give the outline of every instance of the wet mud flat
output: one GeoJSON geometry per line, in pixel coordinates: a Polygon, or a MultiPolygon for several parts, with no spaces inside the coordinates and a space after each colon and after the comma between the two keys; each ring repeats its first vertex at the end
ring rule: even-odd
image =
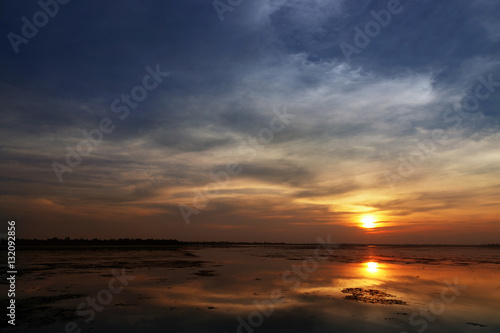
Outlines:
{"type": "Polygon", "coordinates": [[[404,301],[393,298],[396,297],[384,291],[374,289],[352,288],[345,288],[340,292],[351,294],[343,298],[347,300],[352,300],[358,302],[370,303],[375,304],[375,303],[382,304],[393,304],[404,305],[408,304],[404,301]]]}
{"type": "Polygon", "coordinates": [[[19,315],[17,328],[7,328],[4,332],[64,332],[66,323],[73,322],[83,331],[98,332],[122,332],[163,331],[165,327],[176,332],[305,332],[339,331],[344,332],[417,332],[424,324],[412,325],[419,319],[426,320],[426,332],[439,332],[451,329],[457,332],[500,332],[500,322],[498,318],[500,293],[499,251],[470,248],[453,249],[351,246],[337,249],[319,259],[314,256],[315,245],[268,246],[180,246],[141,248],[129,247],[101,247],[89,249],[21,249],[19,256],[19,289],[16,297],[19,315]],[[452,287],[454,283],[467,287],[457,289],[458,295],[451,289],[445,293],[447,303],[440,299],[443,289],[452,287]],[[118,276],[126,273],[130,278],[121,286],[118,276]],[[89,306],[88,298],[96,299],[96,307],[89,306]],[[427,315],[420,314],[421,309],[427,309],[427,315]]]}

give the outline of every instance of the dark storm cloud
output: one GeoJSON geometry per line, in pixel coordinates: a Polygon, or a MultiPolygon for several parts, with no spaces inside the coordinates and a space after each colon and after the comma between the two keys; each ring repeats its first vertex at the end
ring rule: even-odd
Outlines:
{"type": "Polygon", "coordinates": [[[242,169],[241,177],[247,177],[275,184],[289,184],[293,186],[297,186],[304,185],[313,180],[313,175],[307,168],[293,164],[289,162],[280,160],[276,160],[272,161],[267,161],[263,163],[255,164],[245,163],[240,165],[242,169]]]}
{"type": "MultiPolygon", "coordinates": [[[[138,135],[156,125],[178,126],[180,109],[167,104],[158,112],[157,98],[160,93],[166,98],[171,94],[181,93],[185,96],[195,96],[202,92],[219,99],[242,88],[241,81],[252,68],[269,69],[279,75],[281,66],[270,65],[290,54],[304,53],[313,64],[344,60],[339,47],[341,41],[352,43],[354,25],[361,27],[372,18],[368,12],[386,8],[386,1],[312,2],[284,2],[269,11],[268,21],[255,26],[220,24],[211,5],[200,0],[187,3],[154,1],[143,3],[130,1],[106,3],[90,6],[75,1],[61,8],[59,13],[16,55],[12,52],[3,55],[7,65],[4,69],[4,82],[32,92],[80,102],[94,100],[85,112],[77,105],[69,106],[63,101],[41,101],[35,106],[21,106],[13,107],[21,121],[34,127],[51,131],[58,127],[75,126],[77,121],[83,121],[94,113],[96,108],[109,112],[109,105],[114,98],[133,87],[141,78],[145,66],[159,63],[174,74],[136,110],[132,124],[123,122],[123,129],[114,135],[138,135]],[[262,38],[266,31],[273,32],[262,38]]],[[[432,71],[436,73],[434,85],[448,84],[458,76],[457,71],[463,61],[479,55],[489,57],[498,53],[498,47],[480,20],[498,9],[464,1],[456,3],[437,3],[430,1],[411,3],[401,1],[405,12],[393,17],[392,22],[358,55],[354,55],[354,64],[388,77],[402,71],[432,71]]],[[[221,113],[200,110],[189,118],[193,121],[201,116],[233,129],[251,123],[255,112],[242,110],[226,110],[221,113]]],[[[19,18],[40,9],[34,0],[21,5],[17,3],[6,3],[7,20],[2,25],[3,31],[18,31],[22,23],[19,18]]],[[[305,67],[288,84],[303,89],[321,86],[326,83],[321,74],[312,67],[305,67]]],[[[235,15],[246,16],[256,15],[250,6],[241,6],[235,15]]],[[[484,105],[486,115],[495,115],[492,100],[484,105]]],[[[204,143],[197,148],[187,144],[188,149],[205,149],[204,143]]],[[[286,74],[287,68],[281,68],[282,74],[286,74]]],[[[176,140],[165,140],[168,145],[176,140]]]]}

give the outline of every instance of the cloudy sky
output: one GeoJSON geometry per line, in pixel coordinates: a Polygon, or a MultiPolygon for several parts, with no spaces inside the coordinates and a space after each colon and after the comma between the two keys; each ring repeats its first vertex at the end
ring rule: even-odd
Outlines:
{"type": "Polygon", "coordinates": [[[36,1],[5,1],[0,11],[3,40],[1,52],[0,197],[1,219],[18,221],[18,237],[175,238],[185,240],[315,242],[316,237],[330,235],[335,242],[370,243],[497,243],[500,229],[500,47],[500,4],[494,0],[379,0],[251,0],[93,1],[47,2],[47,15],[36,1]]]}

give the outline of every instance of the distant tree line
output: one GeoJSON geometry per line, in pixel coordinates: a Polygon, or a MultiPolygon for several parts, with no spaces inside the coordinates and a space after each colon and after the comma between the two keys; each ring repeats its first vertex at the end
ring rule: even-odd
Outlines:
{"type": "MultiPolygon", "coordinates": [[[[303,243],[299,244],[295,243],[273,242],[240,242],[218,241],[195,241],[191,242],[185,241],[180,241],[176,239],[143,239],[139,238],[99,239],[98,238],[88,239],[81,238],[77,239],[73,239],[68,237],[62,238],[55,237],[47,239],[16,239],[16,246],[106,246],[171,246],[194,245],[228,246],[241,245],[255,245],[272,246],[283,245],[306,246],[318,245],[314,243],[303,243]]],[[[477,246],[484,247],[500,247],[500,243],[492,243],[477,245],[458,245],[430,244],[357,244],[341,243],[340,247],[357,247],[372,246],[405,247],[473,247],[477,246]]]]}
{"type": "Polygon", "coordinates": [[[85,239],[81,238],[77,239],[72,239],[68,237],[64,238],[59,238],[55,237],[48,239],[18,239],[16,243],[20,246],[116,246],[120,245],[129,246],[161,245],[180,245],[184,243],[174,239],[133,239],[129,238],[109,239],[85,239]]]}
{"type": "MultiPolygon", "coordinates": [[[[54,237],[55,238],[43,239],[17,239],[16,245],[21,246],[161,246],[184,245],[218,245],[222,246],[227,245],[285,245],[286,243],[251,242],[230,242],[226,241],[196,242],[191,242],[181,241],[174,239],[139,239],[141,238],[133,239],[129,238],[109,239],[97,239],[99,238],[87,239],[82,238],[76,239],[72,239],[68,237],[64,238],[60,238],[54,237]]],[[[299,244],[303,246],[308,244],[299,244]]]]}

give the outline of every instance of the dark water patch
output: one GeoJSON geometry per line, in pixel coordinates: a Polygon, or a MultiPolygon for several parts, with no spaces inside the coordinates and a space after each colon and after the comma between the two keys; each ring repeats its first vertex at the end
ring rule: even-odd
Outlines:
{"type": "Polygon", "coordinates": [[[466,325],[476,326],[481,327],[486,327],[489,325],[485,325],[477,323],[467,322],[466,325]]]}
{"type": "Polygon", "coordinates": [[[70,299],[82,298],[88,295],[84,294],[60,294],[62,295],[50,296],[38,296],[27,298],[23,298],[16,302],[17,306],[17,311],[19,314],[19,321],[29,323],[34,326],[44,326],[52,324],[56,322],[65,322],[73,320],[79,317],[75,313],[75,308],[69,308],[53,306],[58,302],[70,299]]]}
{"type": "Polygon", "coordinates": [[[123,307],[136,306],[139,304],[135,303],[117,303],[113,305],[116,305],[114,306],[123,307]]]}
{"type": "Polygon", "coordinates": [[[192,274],[194,274],[198,276],[202,276],[207,277],[220,275],[211,270],[201,270],[199,271],[192,274]]]}
{"type": "Polygon", "coordinates": [[[187,257],[191,257],[196,258],[201,257],[197,255],[187,251],[183,251],[182,254],[187,257]]]}

